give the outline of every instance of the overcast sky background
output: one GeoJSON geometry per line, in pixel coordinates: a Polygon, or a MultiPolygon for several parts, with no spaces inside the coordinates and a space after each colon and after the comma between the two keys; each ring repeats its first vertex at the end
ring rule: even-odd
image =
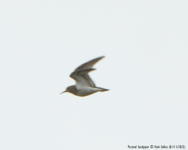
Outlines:
{"type": "Polygon", "coordinates": [[[0,92],[0,150],[7,150],[106,150],[125,150],[128,145],[175,144],[184,144],[188,147],[188,68],[188,0],[165,0],[161,1],[155,0],[78,0],[24,0],[1,0],[0,5],[0,92]],[[109,92],[97,93],[87,97],[78,97],[68,93],[59,95],[67,87],[75,83],[69,76],[74,69],[83,63],[92,59],[103,55],[107,56],[94,66],[98,69],[90,74],[97,86],[107,88],[109,92]]]}

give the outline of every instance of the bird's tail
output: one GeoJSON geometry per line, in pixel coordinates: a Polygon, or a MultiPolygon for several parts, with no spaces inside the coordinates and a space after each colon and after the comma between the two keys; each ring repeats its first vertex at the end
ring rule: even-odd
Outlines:
{"type": "Polygon", "coordinates": [[[96,88],[100,89],[100,93],[101,92],[109,91],[109,89],[107,89],[98,87],[96,88]]]}

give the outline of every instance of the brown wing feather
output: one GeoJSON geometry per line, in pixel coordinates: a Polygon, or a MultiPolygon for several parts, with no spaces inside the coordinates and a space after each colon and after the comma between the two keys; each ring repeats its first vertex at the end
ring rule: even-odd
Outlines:
{"type": "Polygon", "coordinates": [[[82,70],[75,71],[72,73],[71,73],[70,77],[74,79],[74,81],[75,79],[77,83],[78,82],[82,81],[82,83],[86,86],[96,87],[95,86],[95,84],[94,83],[88,74],[89,72],[95,70],[94,68],[86,68],[84,69],[80,69],[82,70]]]}
{"type": "Polygon", "coordinates": [[[95,63],[96,63],[103,58],[105,57],[103,56],[101,57],[99,57],[89,61],[81,65],[75,69],[75,71],[80,70],[86,68],[92,68],[95,63]]]}
{"type": "Polygon", "coordinates": [[[74,70],[75,71],[71,73],[70,77],[74,79],[78,84],[78,81],[83,80],[81,81],[85,83],[83,84],[85,84],[92,87],[96,87],[95,83],[94,82],[90,77],[88,74],[90,71],[94,70],[96,70],[91,67],[95,66],[93,65],[103,58],[105,57],[103,56],[96,58],[89,61],[81,65],[74,70]]]}

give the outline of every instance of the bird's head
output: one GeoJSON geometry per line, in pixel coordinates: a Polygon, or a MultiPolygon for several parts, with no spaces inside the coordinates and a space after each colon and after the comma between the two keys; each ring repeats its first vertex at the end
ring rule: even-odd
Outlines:
{"type": "Polygon", "coordinates": [[[76,89],[77,88],[73,85],[68,87],[67,87],[65,91],[59,94],[62,94],[66,92],[73,93],[75,93],[76,89]]]}

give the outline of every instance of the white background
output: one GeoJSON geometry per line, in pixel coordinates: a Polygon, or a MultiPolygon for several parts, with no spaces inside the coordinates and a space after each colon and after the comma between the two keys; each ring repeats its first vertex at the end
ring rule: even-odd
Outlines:
{"type": "Polygon", "coordinates": [[[123,150],[127,149],[127,145],[153,145],[185,144],[188,148],[188,91],[188,1],[183,0],[116,0],[17,0],[1,0],[0,5],[0,101],[0,150],[123,150]],[[69,76],[74,69],[83,63],[92,59],[103,55],[107,57],[95,65],[96,70],[90,74],[97,86],[110,89],[110,92],[97,93],[87,97],[78,97],[68,93],[59,95],[66,87],[75,83],[69,76]]]}

